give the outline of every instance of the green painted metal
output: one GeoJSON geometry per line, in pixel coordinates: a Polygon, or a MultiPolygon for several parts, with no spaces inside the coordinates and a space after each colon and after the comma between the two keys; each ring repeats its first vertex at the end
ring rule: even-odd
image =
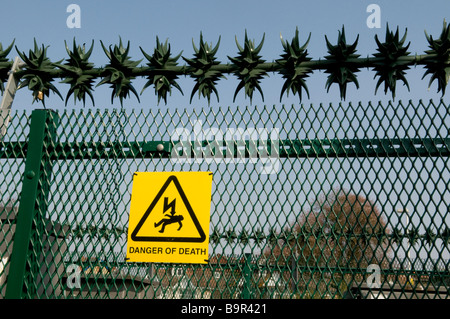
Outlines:
{"type": "MultiPolygon", "coordinates": [[[[244,156],[259,158],[264,156],[286,158],[302,158],[311,157],[316,158],[327,157],[411,157],[450,156],[450,138],[396,138],[394,139],[333,139],[281,140],[277,143],[279,147],[274,148],[270,140],[256,142],[255,146],[249,141],[237,142],[233,140],[218,141],[221,148],[220,152],[225,159],[227,151],[237,155],[239,146],[245,148],[244,156]],[[261,146],[266,146],[266,151],[258,150],[256,146],[261,146]]],[[[109,158],[120,152],[122,158],[136,158],[137,156],[147,158],[170,158],[174,148],[181,141],[152,141],[150,142],[127,142],[125,146],[123,142],[72,142],[56,143],[48,148],[53,160],[74,159],[88,159],[94,156],[101,158],[109,158]],[[159,152],[158,145],[162,145],[163,149],[159,152]]],[[[200,141],[184,144],[186,153],[192,158],[205,153],[209,147],[218,145],[209,141],[200,141]],[[201,151],[195,147],[202,147],[201,151]]],[[[0,158],[9,158],[13,154],[18,154],[18,157],[26,151],[28,143],[24,142],[6,142],[0,154],[0,158]]],[[[184,153],[179,149],[180,155],[184,153]]]]}
{"type": "MultiPolygon", "coordinates": [[[[258,45],[245,33],[243,45],[236,38],[237,56],[228,55],[228,62],[219,62],[216,55],[219,49],[220,39],[215,46],[208,45],[201,33],[198,48],[193,41],[194,56],[190,58],[182,56],[182,52],[173,57],[168,40],[163,44],[157,36],[155,48],[151,56],[141,46],[140,49],[147,62],[145,66],[140,65],[142,60],[134,60],[129,56],[130,42],[125,48],[120,37],[119,44],[107,47],[100,41],[101,46],[108,60],[104,67],[96,67],[89,61],[94,45],[94,40],[88,50],[85,45],[77,45],[74,38],[72,51],[66,43],[66,50],[69,57],[56,62],[49,61],[44,44],[40,48],[34,40],[34,48],[27,53],[16,50],[25,64],[22,70],[16,72],[22,87],[28,87],[33,97],[33,102],[40,101],[45,105],[45,99],[51,92],[63,98],[53,83],[57,78],[63,78],[62,83],[71,85],[65,99],[66,105],[70,96],[84,104],[88,96],[94,105],[93,93],[95,80],[100,80],[96,86],[108,84],[112,90],[111,99],[118,98],[121,104],[132,93],[139,102],[139,95],[132,83],[138,76],[147,79],[141,93],[149,86],[153,86],[159,103],[162,98],[166,104],[168,95],[175,88],[184,94],[177,80],[182,76],[192,77],[195,81],[190,101],[196,93],[210,102],[212,92],[219,99],[216,83],[227,74],[233,74],[239,81],[233,98],[244,88],[244,96],[252,100],[254,92],[258,91],[264,101],[264,96],[260,85],[261,81],[271,73],[278,73],[283,77],[284,83],[281,89],[280,101],[285,93],[299,96],[301,102],[303,89],[309,95],[306,79],[316,70],[324,70],[328,75],[325,86],[328,92],[332,85],[337,85],[340,93],[341,99],[345,101],[348,84],[353,84],[359,89],[357,73],[364,68],[374,71],[377,81],[375,93],[382,84],[386,95],[389,91],[395,99],[397,81],[401,81],[409,89],[405,71],[420,64],[425,68],[424,77],[431,75],[430,84],[437,81],[437,90],[444,95],[450,72],[450,26],[444,21],[442,31],[439,37],[434,38],[426,33],[429,50],[424,50],[425,54],[412,54],[408,51],[410,44],[407,40],[407,32],[400,36],[398,26],[395,32],[387,26],[384,41],[375,36],[377,52],[372,54],[357,54],[358,35],[352,44],[347,44],[344,27],[338,33],[337,45],[332,44],[325,35],[325,40],[328,56],[314,60],[308,56],[307,47],[311,34],[304,45],[300,46],[298,27],[291,42],[286,41],[281,37],[283,51],[278,59],[272,58],[273,62],[268,62],[259,55],[264,43],[265,34],[258,45]],[[179,65],[178,61],[181,56],[187,64],[179,65]]],[[[13,64],[7,58],[14,42],[4,50],[0,43],[0,91],[13,64]]]]}
{"type": "Polygon", "coordinates": [[[252,276],[253,273],[252,268],[252,262],[251,264],[252,259],[252,255],[248,253],[246,254],[245,255],[245,262],[243,268],[243,280],[244,282],[242,292],[242,299],[252,299],[252,286],[251,288],[252,276]]]}
{"type": "MultiPolygon", "coordinates": [[[[14,112],[5,138],[0,143],[0,180],[2,199],[18,197],[19,207],[16,231],[5,294],[0,280],[0,298],[237,298],[248,299],[271,298],[342,298],[363,296],[369,275],[368,265],[380,266],[380,280],[391,298],[449,298],[450,217],[448,209],[450,165],[449,104],[432,102],[403,103],[314,106],[303,105],[192,110],[180,110],[174,113],[167,110],[79,110],[18,112],[14,112]],[[187,264],[129,263],[125,261],[127,227],[133,175],[136,171],[181,171],[213,171],[213,190],[211,195],[210,256],[206,265],[187,264]],[[265,160],[272,160],[276,171],[263,174],[261,170],[265,160]],[[263,130],[275,133],[270,139],[265,135],[251,136],[263,130]],[[186,147],[186,154],[173,152],[181,145],[186,147]],[[409,209],[408,215],[398,213],[398,209],[409,209]],[[187,140],[180,137],[181,132],[188,134],[187,140]]],[[[7,256],[0,241],[0,257],[7,256]]]]}
{"type": "Polygon", "coordinates": [[[53,140],[55,131],[54,124],[54,117],[50,116],[52,111],[42,110],[36,110],[32,112],[29,139],[26,152],[27,156],[23,178],[22,191],[15,232],[13,250],[7,288],[5,297],[11,299],[21,298],[23,296],[25,287],[29,288],[28,294],[35,286],[31,283],[36,280],[39,269],[38,259],[42,249],[40,237],[44,236],[43,218],[47,211],[47,197],[49,194],[49,184],[51,177],[51,164],[46,154],[45,148],[53,140]]]}

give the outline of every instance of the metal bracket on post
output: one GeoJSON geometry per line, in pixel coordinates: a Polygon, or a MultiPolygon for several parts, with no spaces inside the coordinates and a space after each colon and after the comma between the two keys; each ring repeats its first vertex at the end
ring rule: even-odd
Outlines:
{"type": "Polygon", "coordinates": [[[18,80],[16,76],[15,77],[15,72],[21,69],[25,64],[19,57],[16,57],[14,61],[13,65],[9,73],[9,77],[7,83],[0,106],[0,141],[6,133],[8,125],[9,125],[11,108],[16,92],[18,88],[18,80]]]}

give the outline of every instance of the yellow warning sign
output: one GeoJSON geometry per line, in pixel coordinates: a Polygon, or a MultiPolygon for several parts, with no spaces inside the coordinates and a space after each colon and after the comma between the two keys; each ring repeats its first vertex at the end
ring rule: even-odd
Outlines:
{"type": "Polygon", "coordinates": [[[208,255],[210,211],[212,180],[212,172],[138,172],[134,173],[128,230],[127,253],[127,262],[157,262],[180,263],[207,263],[208,255]]]}

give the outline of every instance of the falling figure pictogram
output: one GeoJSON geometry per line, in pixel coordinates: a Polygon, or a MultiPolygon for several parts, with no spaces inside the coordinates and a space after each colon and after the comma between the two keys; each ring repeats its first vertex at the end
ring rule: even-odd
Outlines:
{"type": "Polygon", "coordinates": [[[166,226],[173,223],[178,223],[179,225],[178,229],[176,230],[179,231],[182,227],[182,221],[185,218],[181,215],[174,215],[176,214],[175,209],[175,203],[176,199],[175,199],[169,203],[168,202],[168,197],[164,197],[164,203],[163,214],[168,210],[170,209],[170,210],[169,214],[167,214],[163,215],[167,217],[169,218],[164,218],[159,221],[158,223],[154,223],[154,228],[159,227],[162,223],[162,227],[159,231],[160,233],[164,233],[165,229],[166,226]]]}

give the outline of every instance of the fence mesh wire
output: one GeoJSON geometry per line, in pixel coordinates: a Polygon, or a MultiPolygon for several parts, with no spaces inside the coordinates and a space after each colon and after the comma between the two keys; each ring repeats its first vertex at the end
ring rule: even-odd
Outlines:
{"type": "MultiPolygon", "coordinates": [[[[450,200],[450,169],[449,106],[442,101],[400,103],[276,106],[163,110],[93,109],[49,111],[41,161],[43,168],[27,257],[26,275],[20,296],[30,298],[339,298],[380,296],[380,290],[364,292],[367,286],[381,287],[385,298],[447,298],[449,286],[450,200]],[[213,178],[208,264],[127,263],[125,257],[133,173],[137,171],[212,171],[213,178]],[[166,145],[166,152],[158,152],[155,147],[159,144],[166,145]]],[[[22,181],[28,177],[24,167],[28,157],[30,123],[34,120],[30,112],[13,112],[10,125],[1,143],[0,158],[1,175],[0,298],[5,297],[8,285],[9,263],[13,248],[17,213],[27,195],[21,193],[22,181]]]]}

